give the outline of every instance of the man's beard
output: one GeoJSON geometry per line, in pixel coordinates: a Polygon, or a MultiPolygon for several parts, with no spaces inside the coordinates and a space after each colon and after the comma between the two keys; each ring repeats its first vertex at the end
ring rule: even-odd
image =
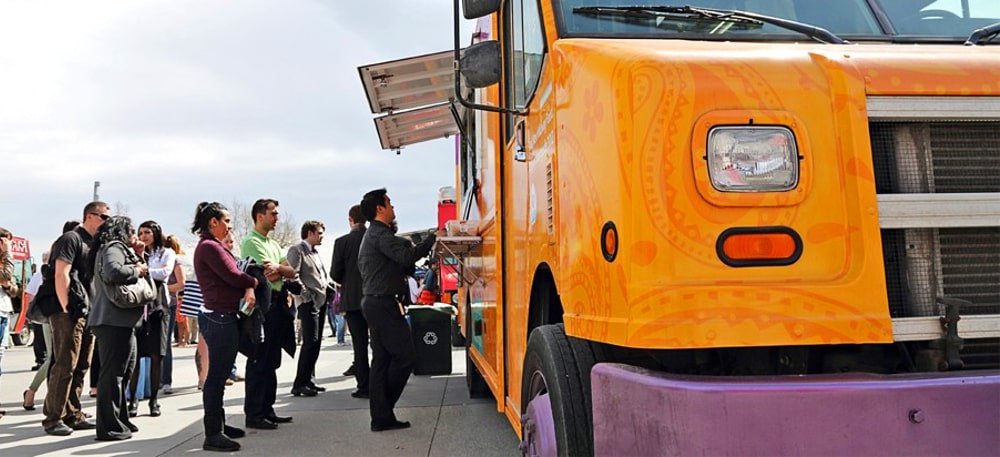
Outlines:
{"type": "Polygon", "coordinates": [[[391,222],[390,227],[392,230],[393,234],[396,234],[398,231],[398,223],[395,219],[391,222]]]}

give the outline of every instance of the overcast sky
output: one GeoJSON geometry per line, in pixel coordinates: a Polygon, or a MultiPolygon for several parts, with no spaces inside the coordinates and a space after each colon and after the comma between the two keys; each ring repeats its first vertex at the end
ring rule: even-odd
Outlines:
{"type": "MultiPolygon", "coordinates": [[[[25,1],[13,0],[0,3],[0,225],[30,240],[36,259],[58,235],[64,220],[81,217],[82,207],[92,199],[94,181],[100,181],[99,197],[114,207],[124,207],[136,223],[150,218],[160,222],[166,232],[187,236],[196,204],[201,201],[249,202],[264,196],[280,200],[282,211],[300,223],[311,218],[325,222],[330,236],[347,232],[346,212],[369,189],[388,187],[402,231],[435,226],[437,189],[454,184],[454,139],[436,140],[404,149],[400,155],[381,149],[358,73],[358,66],[446,50],[453,46],[451,0],[291,0],[25,1]]],[[[472,24],[463,22],[463,43],[472,24]]]]}

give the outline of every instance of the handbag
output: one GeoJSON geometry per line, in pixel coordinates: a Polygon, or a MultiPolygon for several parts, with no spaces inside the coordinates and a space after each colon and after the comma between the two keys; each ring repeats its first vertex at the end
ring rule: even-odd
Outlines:
{"type": "MultiPolygon", "coordinates": [[[[125,309],[139,308],[156,300],[157,296],[157,288],[149,275],[139,278],[134,284],[110,284],[103,274],[103,261],[104,255],[110,244],[103,247],[98,257],[99,261],[97,267],[109,299],[115,306],[125,309]]],[[[138,259],[124,243],[115,241],[123,246],[126,256],[126,265],[134,265],[138,263],[138,259]]]]}
{"type": "Polygon", "coordinates": [[[41,265],[42,279],[42,283],[29,304],[29,312],[28,317],[35,316],[38,318],[32,318],[32,322],[47,323],[49,316],[57,312],[62,312],[63,308],[59,303],[55,292],[53,267],[47,263],[41,265]]]}

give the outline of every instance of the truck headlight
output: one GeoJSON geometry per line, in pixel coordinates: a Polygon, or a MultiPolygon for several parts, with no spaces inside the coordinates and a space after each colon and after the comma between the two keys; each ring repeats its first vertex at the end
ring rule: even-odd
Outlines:
{"type": "Polygon", "coordinates": [[[711,183],[714,188],[723,192],[778,192],[791,190],[797,186],[799,173],[798,154],[794,135],[790,129],[784,127],[768,126],[720,126],[709,130],[706,156],[711,183]]]}

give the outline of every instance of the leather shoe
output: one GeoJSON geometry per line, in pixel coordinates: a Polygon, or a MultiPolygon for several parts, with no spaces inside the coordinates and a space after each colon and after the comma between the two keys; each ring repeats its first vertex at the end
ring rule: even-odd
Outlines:
{"type": "Polygon", "coordinates": [[[73,433],[73,429],[63,423],[59,423],[53,426],[47,427],[44,430],[46,434],[57,436],[67,436],[73,433]]]}
{"type": "Polygon", "coordinates": [[[127,405],[127,413],[128,417],[137,417],[138,415],[138,407],[137,403],[131,402],[127,405]]]}
{"type": "Polygon", "coordinates": [[[123,432],[119,434],[98,434],[95,439],[97,441],[118,441],[127,440],[133,438],[131,433],[124,434],[123,432]]]}
{"type": "Polygon", "coordinates": [[[247,419],[245,424],[247,428],[259,429],[266,430],[274,430],[278,428],[277,424],[266,419],[262,419],[257,420],[253,420],[247,419]]]}
{"type": "Polygon", "coordinates": [[[308,386],[308,387],[318,392],[325,392],[327,389],[324,387],[313,384],[312,384],[308,386]]]}
{"type": "Polygon", "coordinates": [[[87,430],[96,429],[97,426],[96,423],[88,419],[84,419],[75,423],[69,426],[72,430],[87,430]]]}
{"type": "Polygon", "coordinates": [[[161,414],[161,409],[159,404],[155,402],[151,401],[149,404],[150,414],[151,417],[159,417],[161,414]]]}
{"type": "Polygon", "coordinates": [[[203,446],[203,449],[208,451],[227,452],[232,452],[239,451],[241,447],[240,444],[222,434],[218,434],[216,435],[206,436],[203,446]]]}
{"type": "Polygon", "coordinates": [[[387,424],[381,425],[371,424],[371,431],[376,432],[390,430],[410,428],[410,423],[407,421],[400,421],[396,420],[396,421],[387,424]]]}
{"type": "Polygon", "coordinates": [[[351,393],[351,397],[365,399],[370,398],[370,395],[368,391],[367,391],[356,390],[351,393]]]}
{"type": "Polygon", "coordinates": [[[291,390],[291,394],[296,397],[300,396],[313,397],[318,395],[317,391],[305,386],[302,387],[296,387],[291,390]]]}
{"type": "Polygon", "coordinates": [[[356,374],[356,370],[354,365],[352,364],[346,371],[342,373],[345,376],[353,376],[356,374]]]}
{"type": "Polygon", "coordinates": [[[40,368],[42,364],[41,363],[37,363],[31,367],[31,371],[38,371],[40,368]]]}
{"type": "Polygon", "coordinates": [[[285,423],[290,423],[293,421],[293,417],[289,416],[282,416],[273,415],[269,416],[266,416],[265,419],[276,424],[285,423]]]}
{"type": "Polygon", "coordinates": [[[224,425],[224,435],[231,439],[235,439],[242,438],[246,435],[246,432],[242,429],[232,426],[228,425],[224,425]]]}

